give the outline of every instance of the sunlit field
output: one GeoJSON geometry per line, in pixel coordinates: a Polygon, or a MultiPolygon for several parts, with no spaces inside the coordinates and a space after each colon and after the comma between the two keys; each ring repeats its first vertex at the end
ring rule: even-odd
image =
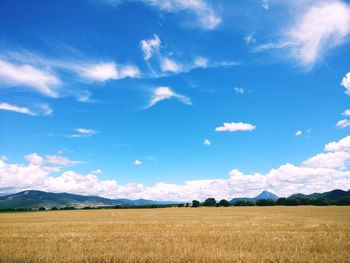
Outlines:
{"type": "Polygon", "coordinates": [[[350,207],[326,207],[304,206],[302,207],[239,207],[217,208],[177,208],[155,209],[97,210],[58,211],[18,213],[0,213],[0,262],[350,262],[350,207]]]}

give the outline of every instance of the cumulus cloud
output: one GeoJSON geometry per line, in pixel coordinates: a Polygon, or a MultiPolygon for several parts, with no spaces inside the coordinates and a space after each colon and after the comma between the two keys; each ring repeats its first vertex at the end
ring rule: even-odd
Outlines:
{"type": "Polygon", "coordinates": [[[45,156],[46,162],[47,164],[59,166],[73,166],[80,162],[70,160],[69,158],[63,156],[57,155],[47,155],[45,156]]]}
{"type": "Polygon", "coordinates": [[[270,43],[259,46],[256,50],[258,51],[275,48],[288,48],[292,56],[305,68],[311,68],[323,57],[326,52],[335,47],[345,43],[350,32],[350,6],[344,2],[336,0],[332,1],[315,1],[315,3],[307,8],[303,13],[294,18],[295,22],[292,26],[284,31],[284,35],[280,41],[275,43],[270,43]]]}
{"type": "Polygon", "coordinates": [[[341,119],[343,120],[339,120],[336,124],[337,127],[340,128],[345,128],[349,126],[350,126],[350,121],[347,119],[341,119]]]}
{"type": "Polygon", "coordinates": [[[15,112],[30,115],[35,116],[36,114],[29,109],[25,107],[22,107],[10,104],[3,102],[4,103],[0,103],[0,110],[12,111],[15,112]]]}
{"type": "Polygon", "coordinates": [[[325,145],[325,146],[324,150],[328,152],[331,151],[335,152],[338,151],[350,151],[350,136],[346,136],[348,137],[343,138],[337,142],[331,142],[325,145]]]}
{"type": "Polygon", "coordinates": [[[36,153],[33,153],[26,155],[25,158],[29,163],[34,165],[38,165],[40,166],[46,164],[44,165],[64,166],[73,166],[79,163],[78,161],[73,161],[66,157],[59,155],[45,155],[45,157],[41,156],[36,153]]]}
{"type": "Polygon", "coordinates": [[[36,153],[32,153],[27,155],[26,154],[25,159],[32,164],[37,165],[42,165],[44,162],[44,158],[36,153]]]}
{"type": "Polygon", "coordinates": [[[343,114],[343,115],[347,116],[350,116],[350,109],[348,109],[344,111],[343,114]]]}
{"type": "Polygon", "coordinates": [[[31,65],[27,64],[17,64],[13,63],[0,59],[0,86],[16,87],[27,88],[34,90],[46,96],[53,97],[58,97],[59,95],[57,90],[61,83],[60,81],[53,73],[46,69],[42,68],[37,68],[31,65]]]}
{"type": "Polygon", "coordinates": [[[301,136],[302,135],[302,131],[300,130],[298,130],[295,134],[295,136],[301,136]]]}
{"type": "Polygon", "coordinates": [[[350,173],[347,168],[350,160],[350,135],[338,141],[329,143],[325,147],[325,152],[316,155],[306,160],[300,165],[284,164],[264,174],[260,173],[246,174],[236,169],[232,169],[227,179],[211,179],[187,181],[182,184],[171,184],[160,182],[152,186],[135,183],[120,185],[114,180],[102,180],[98,176],[102,171],[96,170],[85,175],[70,170],[63,172],[57,176],[51,175],[58,170],[48,166],[44,159],[36,154],[27,155],[25,159],[30,160],[30,164],[11,164],[4,160],[0,160],[0,193],[11,193],[23,190],[33,189],[56,192],[67,192],[88,195],[97,195],[112,198],[124,198],[137,199],[142,198],[156,200],[190,201],[194,199],[203,200],[209,197],[230,199],[234,197],[255,196],[263,190],[268,190],[280,196],[286,196],[300,192],[305,193],[322,192],[337,189],[350,189],[350,173]]]}
{"type": "Polygon", "coordinates": [[[164,11],[173,13],[183,11],[189,11],[195,14],[197,18],[199,26],[204,29],[211,30],[215,28],[220,24],[222,20],[220,16],[203,0],[190,0],[192,1],[184,0],[142,0],[146,3],[152,6],[154,6],[164,11]]]}
{"type": "Polygon", "coordinates": [[[154,89],[152,93],[152,97],[147,107],[148,108],[153,106],[157,103],[163,100],[171,99],[173,98],[185,104],[190,105],[192,104],[190,98],[189,98],[186,96],[175,92],[171,89],[168,87],[158,87],[154,89]]]}
{"type": "MultiPolygon", "coordinates": [[[[346,90],[345,93],[348,95],[350,95],[350,72],[346,74],[343,78],[341,84],[346,90]]],[[[350,115],[350,112],[349,113],[350,115]]]]}
{"type": "Polygon", "coordinates": [[[153,57],[154,54],[159,52],[160,44],[161,46],[161,41],[159,37],[155,34],[154,33],[153,38],[149,39],[142,40],[140,43],[141,48],[143,52],[144,59],[147,60],[148,60],[153,57]]]}
{"type": "Polygon", "coordinates": [[[81,77],[93,81],[98,81],[102,82],[110,80],[115,80],[122,79],[128,77],[134,78],[140,75],[139,69],[135,66],[129,65],[118,65],[113,62],[107,63],[89,64],[80,66],[76,66],[77,70],[81,77]]]}
{"type": "Polygon", "coordinates": [[[251,131],[255,129],[257,127],[253,125],[248,123],[239,122],[237,123],[232,122],[230,123],[224,123],[223,126],[218,127],[217,126],[215,130],[218,132],[222,132],[226,131],[228,132],[245,131],[251,131]]]}

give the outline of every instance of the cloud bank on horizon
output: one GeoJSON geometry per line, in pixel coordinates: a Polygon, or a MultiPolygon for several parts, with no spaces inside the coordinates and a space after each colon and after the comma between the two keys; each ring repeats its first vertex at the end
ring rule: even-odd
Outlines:
{"type": "MultiPolygon", "coordinates": [[[[61,167],[74,165],[78,162],[70,161],[67,157],[46,155],[45,158],[35,153],[30,154],[26,156],[27,164],[20,163],[16,164],[10,163],[4,160],[0,160],[0,190],[2,194],[32,189],[57,192],[66,192],[87,195],[96,195],[111,198],[117,198],[146,199],[166,201],[189,201],[195,199],[203,200],[209,197],[230,199],[236,197],[252,197],[264,190],[268,190],[280,196],[288,196],[292,194],[302,192],[308,194],[316,192],[324,192],[339,188],[350,189],[350,172],[346,168],[350,160],[350,135],[338,141],[326,144],[323,152],[307,159],[299,165],[287,163],[271,170],[265,174],[260,173],[246,174],[237,169],[232,169],[229,173],[229,179],[212,179],[187,181],[183,184],[158,183],[153,186],[148,186],[138,183],[130,183],[123,185],[114,180],[101,180],[98,176],[102,171],[96,170],[84,175],[78,173],[72,170],[64,171],[57,176],[53,175],[60,172],[61,167]]],[[[139,160],[135,160],[134,164],[139,166],[143,163],[139,160]]]]}
{"type": "Polygon", "coordinates": [[[350,111],[349,107],[350,91],[350,2],[343,0],[310,0],[288,1],[261,0],[258,4],[243,0],[234,1],[182,0],[144,0],[60,1],[54,10],[48,3],[3,0],[0,7],[0,194],[32,189],[120,198],[186,201],[211,197],[227,199],[240,196],[254,196],[265,189],[282,196],[299,192],[308,193],[350,188],[350,111]]]}

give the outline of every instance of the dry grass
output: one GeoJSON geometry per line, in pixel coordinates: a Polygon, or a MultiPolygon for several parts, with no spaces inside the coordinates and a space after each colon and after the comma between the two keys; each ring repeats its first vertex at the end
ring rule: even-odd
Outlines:
{"type": "Polygon", "coordinates": [[[0,262],[221,262],[350,262],[350,207],[231,207],[229,208],[181,208],[126,210],[93,210],[20,213],[0,213],[0,262]]]}

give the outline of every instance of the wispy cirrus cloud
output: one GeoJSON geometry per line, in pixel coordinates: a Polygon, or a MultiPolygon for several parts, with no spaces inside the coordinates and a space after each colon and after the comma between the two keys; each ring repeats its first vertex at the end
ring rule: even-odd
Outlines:
{"type": "Polygon", "coordinates": [[[152,92],[152,96],[146,108],[149,108],[153,106],[159,102],[164,100],[175,99],[187,105],[192,105],[190,98],[184,95],[174,92],[171,88],[167,87],[156,87],[152,92]]]}
{"type": "Polygon", "coordinates": [[[29,109],[29,108],[16,105],[7,103],[5,102],[0,102],[0,110],[10,111],[33,116],[42,115],[46,116],[51,115],[53,111],[51,107],[48,105],[44,103],[39,104],[35,105],[34,106],[35,109],[29,109]]]}
{"type": "Polygon", "coordinates": [[[324,57],[327,52],[333,48],[341,45],[345,43],[350,33],[350,5],[345,2],[338,0],[326,1],[322,1],[310,1],[312,4],[304,4],[303,12],[297,14],[294,18],[294,23],[289,27],[285,28],[280,39],[274,42],[264,44],[256,47],[255,51],[260,51],[272,49],[287,49],[292,57],[303,67],[310,70],[314,65],[324,57]]]}
{"type": "Polygon", "coordinates": [[[200,28],[207,30],[212,30],[216,28],[222,21],[222,19],[206,1],[202,0],[190,0],[192,1],[184,0],[143,0],[143,2],[150,5],[158,8],[161,10],[171,13],[175,13],[183,11],[187,11],[193,13],[197,18],[197,23],[200,28]]]}
{"type": "Polygon", "coordinates": [[[143,52],[144,59],[147,60],[151,59],[155,53],[159,53],[159,49],[161,44],[161,41],[159,37],[155,34],[154,33],[153,38],[141,40],[140,45],[141,48],[143,52]]]}
{"type": "Polygon", "coordinates": [[[90,137],[97,133],[97,131],[92,129],[80,128],[79,128],[75,129],[75,131],[76,133],[68,135],[65,137],[74,138],[83,138],[90,137]]]}
{"type": "Polygon", "coordinates": [[[12,87],[16,86],[20,87],[24,89],[28,89],[33,90],[42,94],[46,96],[53,97],[58,97],[59,95],[58,90],[62,83],[60,79],[53,73],[49,70],[42,68],[36,67],[29,64],[18,63],[10,62],[0,58],[0,87],[3,86],[12,87]]]}
{"type": "Polygon", "coordinates": [[[103,82],[110,80],[114,80],[123,79],[128,77],[135,78],[139,77],[140,73],[138,67],[131,65],[118,65],[113,62],[101,62],[103,63],[76,65],[72,66],[72,69],[77,71],[81,78],[88,80],[94,81],[103,82]]]}
{"type": "Polygon", "coordinates": [[[10,104],[3,102],[1,103],[0,104],[0,110],[12,111],[15,112],[30,115],[35,116],[36,114],[29,109],[25,107],[22,107],[15,105],[10,104]]]}

